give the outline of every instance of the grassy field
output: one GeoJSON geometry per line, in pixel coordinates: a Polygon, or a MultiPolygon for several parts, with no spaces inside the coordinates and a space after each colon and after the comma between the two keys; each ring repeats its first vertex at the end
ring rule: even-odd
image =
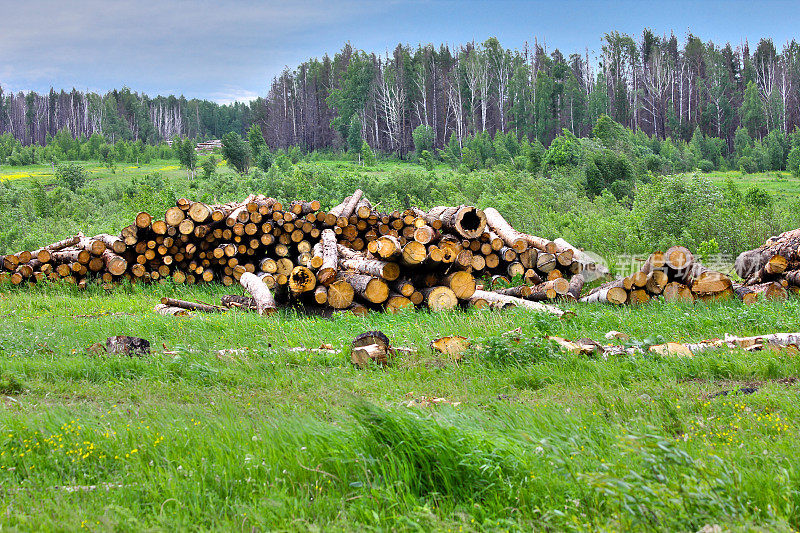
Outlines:
{"type": "Polygon", "coordinates": [[[4,407],[0,415],[0,482],[4,493],[0,523],[12,530],[393,530],[496,531],[521,530],[635,530],[696,531],[713,523],[729,529],[796,530],[800,524],[800,471],[797,466],[800,362],[795,352],[720,351],[683,359],[642,355],[605,359],[562,354],[543,335],[602,340],[608,330],[625,331],[633,344],[798,330],[800,306],[797,301],[746,307],[738,303],[688,306],[656,303],[639,309],[579,306],[574,317],[559,319],[523,311],[428,313],[311,318],[289,313],[264,318],[240,312],[179,318],[157,316],[151,309],[160,296],[178,294],[188,299],[215,301],[224,288],[122,287],[110,294],[95,286],[82,294],[69,286],[0,289],[0,382],[4,407]],[[356,334],[373,328],[386,332],[394,344],[415,349],[388,369],[357,370],[348,362],[347,345],[356,334]],[[153,354],[140,358],[94,354],[86,348],[114,334],[140,335],[152,341],[153,354]],[[478,346],[459,364],[431,353],[427,343],[446,333],[468,335],[478,346]],[[287,347],[318,347],[324,343],[344,351],[336,355],[291,351],[287,347]],[[758,387],[754,394],[711,395],[744,385],[758,387]],[[242,351],[220,355],[217,351],[234,348],[242,351]]]}
{"type": "Polygon", "coordinates": [[[746,190],[752,187],[758,187],[776,196],[788,199],[797,198],[800,193],[800,178],[793,177],[790,172],[784,171],[773,171],[749,174],[745,174],[739,171],[716,171],[709,173],[705,173],[699,172],[699,175],[710,178],[714,182],[721,183],[730,179],[741,188],[746,190]]]}
{"type": "MultiPolygon", "coordinates": [[[[169,531],[177,530],[386,531],[640,530],[695,531],[714,525],[733,530],[797,531],[800,527],[799,404],[800,360],[792,350],[756,352],[720,350],[689,359],[639,355],[608,358],[562,354],[545,335],[603,340],[609,330],[624,331],[633,345],[799,330],[800,300],[746,307],[737,302],[687,305],[654,302],[639,309],[570,304],[576,314],[563,320],[521,310],[355,316],[326,319],[285,312],[268,318],[240,312],[179,318],[158,316],[151,309],[163,295],[213,303],[230,290],[222,287],[120,286],[112,292],[55,284],[26,287],[0,286],[0,487],[3,492],[0,527],[10,530],[169,531]],[[414,349],[387,369],[358,370],[349,363],[348,345],[355,335],[374,328],[384,331],[396,345],[414,349]],[[153,353],[144,358],[96,354],[91,345],[122,333],[150,339],[153,353]],[[474,347],[460,364],[431,352],[429,341],[449,333],[470,337],[474,347]],[[336,353],[291,350],[332,345],[336,353]],[[742,386],[758,389],[752,394],[735,393],[742,386]]],[[[107,191],[158,171],[175,194],[197,194],[176,161],[157,161],[143,166],[86,164],[92,180],[84,192],[59,198],[57,189],[27,200],[30,207],[7,213],[3,229],[52,240],[75,231],[117,231],[140,209],[163,210],[163,190],[152,184],[125,192],[107,191]]],[[[732,173],[710,174],[716,182],[730,177],[744,189],[755,184],[777,195],[797,195],[797,180],[784,175],[732,173]]],[[[55,184],[50,166],[0,167],[0,182],[55,184]]],[[[408,163],[383,162],[358,174],[389,179],[421,169],[408,163]]],[[[318,161],[336,177],[358,180],[351,161],[318,161]]],[[[221,182],[240,179],[220,166],[221,182]]],[[[8,192],[7,206],[13,209],[17,197],[8,192]]]]}

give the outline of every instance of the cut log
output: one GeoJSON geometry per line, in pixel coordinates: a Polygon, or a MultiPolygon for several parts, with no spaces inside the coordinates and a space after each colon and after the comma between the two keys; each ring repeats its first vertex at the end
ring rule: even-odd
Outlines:
{"type": "Polygon", "coordinates": [[[694,296],[691,291],[691,288],[677,281],[672,281],[666,285],[662,292],[663,297],[665,301],[673,301],[690,302],[694,301],[694,296]]]}
{"type": "Polygon", "coordinates": [[[329,229],[322,230],[322,264],[317,273],[317,278],[321,284],[326,285],[330,283],[335,279],[339,264],[336,236],[333,230],[329,229]]]}
{"type": "MultiPolygon", "coordinates": [[[[343,272],[338,275],[351,285],[355,293],[370,302],[375,304],[379,304],[385,301],[388,297],[389,291],[388,286],[382,279],[368,275],[349,272],[343,272]]],[[[330,288],[329,290],[329,300],[330,298],[330,288]]]]}
{"type": "Polygon", "coordinates": [[[270,290],[264,282],[259,277],[252,273],[246,272],[241,277],[239,281],[242,287],[253,297],[256,302],[257,312],[261,315],[275,313],[278,309],[274,298],[270,290]]]}
{"type": "Polygon", "coordinates": [[[777,301],[786,300],[788,296],[788,292],[781,284],[774,282],[767,282],[760,284],[749,286],[749,287],[753,292],[759,294],[760,297],[764,299],[777,301]]]}
{"type": "Polygon", "coordinates": [[[257,311],[257,304],[252,297],[237,295],[223,295],[221,298],[222,305],[228,308],[236,308],[257,311]]]}
{"type": "Polygon", "coordinates": [[[675,246],[668,249],[664,255],[665,264],[668,269],[670,274],[673,279],[686,283],[691,280],[688,279],[691,274],[694,259],[692,253],[686,248],[682,246],[675,246]]]}
{"type": "Polygon", "coordinates": [[[447,336],[431,341],[430,346],[432,350],[449,356],[455,361],[461,361],[471,345],[470,341],[466,337],[458,336],[447,336]]]}
{"type": "Polygon", "coordinates": [[[579,299],[585,283],[585,279],[583,274],[577,274],[570,279],[568,288],[566,296],[568,296],[572,299],[576,301],[579,299]]]}
{"type": "Polygon", "coordinates": [[[438,220],[441,222],[441,227],[455,232],[467,239],[478,238],[483,232],[487,224],[487,218],[485,212],[473,206],[468,206],[462,205],[455,207],[438,206],[431,209],[425,217],[427,221],[438,220]]]}
{"type": "Polygon", "coordinates": [[[661,294],[669,281],[667,273],[664,270],[656,269],[652,266],[648,269],[651,271],[647,275],[647,280],[645,286],[647,291],[653,294],[661,294]]]}
{"type": "Polygon", "coordinates": [[[579,300],[584,303],[599,302],[620,305],[627,303],[628,297],[628,293],[622,285],[622,280],[613,280],[594,289],[586,296],[579,300]]]}
{"type": "Polygon", "coordinates": [[[159,314],[171,316],[191,316],[191,312],[186,309],[178,307],[174,307],[159,303],[154,307],[154,311],[159,314]]]}
{"type": "Polygon", "coordinates": [[[173,307],[177,307],[189,310],[214,313],[226,311],[226,309],[222,307],[196,302],[186,301],[165,297],[161,297],[161,303],[167,306],[173,307]]]}
{"type": "Polygon", "coordinates": [[[423,300],[428,308],[433,311],[452,310],[458,305],[458,299],[454,291],[448,287],[444,286],[426,287],[420,291],[423,296],[423,300]]]}
{"type": "Polygon", "coordinates": [[[349,218],[352,214],[363,196],[363,190],[357,189],[351,196],[345,199],[345,201],[331,209],[329,213],[338,218],[342,217],[345,218],[349,218]]]}
{"type": "Polygon", "coordinates": [[[788,260],[782,255],[772,255],[760,269],[750,278],[748,280],[747,284],[751,285],[773,280],[779,275],[785,272],[789,264],[788,260]]]}
{"type": "Polygon", "coordinates": [[[414,308],[414,305],[409,298],[398,293],[390,292],[388,297],[384,305],[386,310],[393,313],[398,312],[404,309],[410,309],[414,308]]]}
{"type": "Polygon", "coordinates": [[[316,277],[311,271],[311,270],[304,266],[295,266],[289,277],[289,288],[292,293],[296,294],[300,294],[311,291],[316,287],[316,277]]]}
{"type": "Polygon", "coordinates": [[[354,290],[351,284],[342,278],[340,273],[335,280],[328,285],[328,304],[335,309],[346,309],[352,305],[354,296],[354,290]]]}
{"type": "Polygon", "coordinates": [[[509,305],[517,306],[536,311],[543,312],[559,316],[565,315],[564,311],[555,306],[543,304],[511,296],[503,295],[492,292],[481,290],[476,290],[471,299],[481,299],[492,304],[498,304],[502,306],[509,305]]]}
{"type": "Polygon", "coordinates": [[[124,241],[124,240],[118,237],[107,234],[100,234],[93,237],[94,240],[99,241],[104,243],[106,247],[112,251],[117,254],[121,254],[125,252],[127,248],[127,246],[124,241]]]}
{"type": "Polygon", "coordinates": [[[450,274],[444,278],[443,283],[447,286],[452,289],[457,298],[463,300],[468,300],[474,293],[476,289],[476,284],[474,276],[468,272],[464,271],[457,271],[450,274]]]}
{"type": "Polygon", "coordinates": [[[382,278],[388,281],[393,281],[399,278],[400,272],[399,266],[395,263],[369,259],[358,257],[360,258],[342,259],[340,262],[341,269],[356,272],[382,278]]]}
{"type": "Polygon", "coordinates": [[[752,290],[752,288],[736,283],[733,283],[732,288],[734,290],[734,294],[747,305],[750,305],[754,303],[758,300],[759,294],[752,290]]]}
{"type": "Polygon", "coordinates": [[[351,362],[359,368],[367,368],[370,364],[374,363],[380,366],[388,366],[395,355],[394,351],[391,346],[388,337],[380,331],[369,331],[356,336],[351,343],[351,362]]]}
{"type": "Polygon", "coordinates": [[[528,247],[529,243],[525,235],[513,228],[502,216],[495,208],[488,208],[484,211],[486,222],[493,232],[502,239],[504,243],[518,253],[524,252],[528,247]]]}
{"type": "Polygon", "coordinates": [[[496,289],[491,292],[499,294],[521,298],[529,298],[532,293],[532,287],[525,285],[518,285],[520,286],[509,287],[500,289],[496,289]]]}

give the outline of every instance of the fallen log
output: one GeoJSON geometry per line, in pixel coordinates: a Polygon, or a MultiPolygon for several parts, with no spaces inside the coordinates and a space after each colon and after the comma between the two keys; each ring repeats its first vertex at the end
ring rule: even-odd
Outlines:
{"type": "Polygon", "coordinates": [[[226,310],[225,308],[213,305],[170,298],[166,297],[161,297],[161,303],[166,306],[180,308],[193,311],[197,311],[213,313],[222,312],[226,310]]]}
{"type": "Polygon", "coordinates": [[[492,292],[481,290],[476,290],[471,299],[483,300],[491,304],[512,305],[517,306],[536,311],[549,313],[558,316],[562,316],[566,313],[557,307],[510,296],[503,295],[492,292]]]}
{"type": "Polygon", "coordinates": [[[259,277],[252,273],[246,272],[241,277],[239,281],[241,286],[255,299],[257,311],[260,315],[277,313],[277,305],[273,296],[270,290],[267,286],[259,277]]]}

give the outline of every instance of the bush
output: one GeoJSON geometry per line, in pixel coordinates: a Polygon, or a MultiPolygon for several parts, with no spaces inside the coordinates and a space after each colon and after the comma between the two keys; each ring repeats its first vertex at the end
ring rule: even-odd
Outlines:
{"type": "Polygon", "coordinates": [[[261,170],[265,172],[269,170],[272,165],[274,160],[272,152],[265,147],[265,148],[261,150],[256,161],[256,166],[261,170]]]}
{"type": "Polygon", "coordinates": [[[699,170],[706,173],[714,171],[715,169],[714,163],[710,161],[705,159],[701,159],[698,163],[698,166],[697,164],[699,170]]]}
{"type": "Polygon", "coordinates": [[[423,125],[421,125],[413,130],[412,137],[415,148],[416,154],[422,154],[423,151],[427,151],[431,152],[434,148],[434,131],[432,127],[423,125]]]}
{"type": "Polygon", "coordinates": [[[555,138],[545,153],[544,162],[546,168],[551,169],[570,166],[577,166],[580,162],[581,149],[580,142],[572,133],[565,129],[562,135],[555,138]]]}
{"type": "Polygon", "coordinates": [[[211,178],[216,172],[217,160],[215,156],[211,155],[201,164],[201,168],[203,173],[202,177],[205,179],[211,178]]]}
{"type": "Polygon", "coordinates": [[[55,172],[55,176],[59,184],[73,191],[73,192],[82,187],[86,182],[88,177],[88,173],[84,167],[72,162],[66,162],[58,165],[55,172]]]}
{"type": "Polygon", "coordinates": [[[794,177],[800,177],[800,147],[796,146],[791,149],[788,155],[787,164],[787,170],[791,172],[794,177]]]}
{"type": "Polygon", "coordinates": [[[742,173],[747,174],[758,172],[758,165],[752,157],[748,156],[742,156],[738,162],[739,168],[742,173]]]}
{"type": "Polygon", "coordinates": [[[433,171],[434,167],[434,163],[431,154],[428,150],[423,150],[420,155],[419,159],[420,165],[424,167],[427,171],[433,171]]]}

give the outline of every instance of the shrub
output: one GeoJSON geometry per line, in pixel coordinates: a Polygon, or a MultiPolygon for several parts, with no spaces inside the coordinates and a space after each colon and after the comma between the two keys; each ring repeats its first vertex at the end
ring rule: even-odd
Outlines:
{"type": "Polygon", "coordinates": [[[565,129],[562,135],[555,138],[545,153],[544,162],[546,168],[551,169],[559,167],[573,166],[577,166],[580,162],[581,149],[580,142],[572,133],[565,129]]]}
{"type": "Polygon", "coordinates": [[[738,162],[739,168],[742,173],[747,174],[758,172],[758,166],[756,162],[752,157],[748,156],[742,156],[738,162]]]}
{"type": "Polygon", "coordinates": [[[800,147],[796,146],[791,149],[788,155],[787,164],[787,170],[791,172],[794,177],[800,177],[800,147]]]}
{"type": "Polygon", "coordinates": [[[434,149],[434,131],[432,127],[423,125],[421,125],[413,130],[412,137],[416,153],[419,154],[426,150],[430,152],[434,149]]]}
{"type": "Polygon", "coordinates": [[[433,171],[434,167],[434,163],[431,154],[428,150],[422,150],[419,159],[420,165],[424,167],[427,171],[433,171]]]}
{"type": "Polygon", "coordinates": [[[59,164],[55,172],[55,176],[59,184],[73,191],[73,192],[82,187],[86,182],[88,177],[88,173],[85,168],[73,162],[69,162],[59,164]]]}
{"type": "Polygon", "coordinates": [[[215,156],[211,155],[201,164],[201,168],[203,173],[202,176],[204,179],[208,179],[212,177],[216,172],[217,160],[215,156]]]}
{"type": "Polygon", "coordinates": [[[705,173],[712,172],[715,168],[714,163],[710,161],[705,159],[701,159],[698,163],[698,169],[705,173]]]}

